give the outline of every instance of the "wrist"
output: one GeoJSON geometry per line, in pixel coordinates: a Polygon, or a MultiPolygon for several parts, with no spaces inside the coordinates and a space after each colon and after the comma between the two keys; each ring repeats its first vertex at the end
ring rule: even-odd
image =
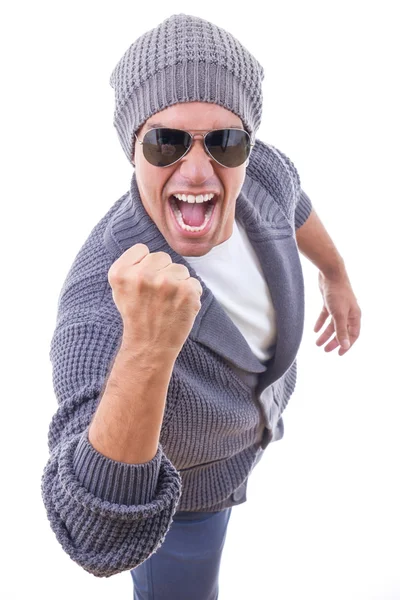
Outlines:
{"type": "Polygon", "coordinates": [[[167,364],[173,365],[175,363],[178,353],[174,350],[169,349],[167,350],[158,346],[143,345],[137,342],[134,336],[129,334],[129,332],[124,331],[120,345],[119,352],[128,355],[132,361],[145,367],[156,369],[167,364]]]}
{"type": "Polygon", "coordinates": [[[328,279],[333,281],[337,280],[337,281],[347,278],[347,273],[346,268],[344,262],[342,258],[338,258],[334,264],[327,265],[320,269],[320,274],[324,279],[328,279]]]}

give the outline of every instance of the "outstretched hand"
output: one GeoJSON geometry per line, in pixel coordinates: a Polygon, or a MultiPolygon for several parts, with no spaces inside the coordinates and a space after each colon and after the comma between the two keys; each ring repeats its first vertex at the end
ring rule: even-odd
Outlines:
{"type": "Polygon", "coordinates": [[[340,346],[338,354],[342,356],[351,348],[360,335],[360,331],[361,311],[347,276],[344,272],[340,276],[333,278],[328,278],[319,270],[318,283],[323,299],[323,308],[314,328],[315,333],[319,331],[329,316],[331,316],[330,322],[320,337],[317,339],[316,344],[321,347],[335,332],[335,337],[324,347],[325,351],[329,352],[340,346]]]}

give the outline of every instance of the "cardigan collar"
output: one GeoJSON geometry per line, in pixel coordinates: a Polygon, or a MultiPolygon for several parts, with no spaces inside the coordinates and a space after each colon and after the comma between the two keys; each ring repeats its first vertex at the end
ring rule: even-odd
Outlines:
{"type": "MultiPolygon", "coordinates": [[[[269,288],[276,315],[277,338],[274,356],[264,364],[255,355],[244,337],[205,283],[190,264],[179,254],[172,249],[143,206],[137,184],[135,172],[133,172],[129,193],[125,195],[118,209],[108,223],[104,235],[104,241],[115,260],[130,247],[139,242],[146,244],[151,252],[163,251],[169,254],[173,262],[183,264],[187,267],[191,276],[198,279],[202,285],[201,308],[195,319],[189,338],[211,349],[235,366],[248,372],[260,374],[259,384],[262,389],[282,376],[294,362],[302,338],[304,319],[304,290],[302,270],[294,230],[287,216],[288,197],[281,200],[282,180],[275,177],[279,183],[279,189],[273,187],[275,173],[259,175],[260,150],[264,155],[272,150],[259,141],[252,153],[253,167],[247,168],[245,180],[236,202],[235,217],[243,226],[258,257],[269,288]]],[[[292,198],[293,209],[291,213],[293,216],[295,198],[292,198]]],[[[276,158],[272,157],[276,172],[276,158]]],[[[281,178],[286,174],[282,171],[281,178]]]]}

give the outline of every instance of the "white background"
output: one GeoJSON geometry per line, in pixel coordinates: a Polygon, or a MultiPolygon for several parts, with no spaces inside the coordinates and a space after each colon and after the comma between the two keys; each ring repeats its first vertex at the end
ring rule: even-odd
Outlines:
{"type": "Polygon", "coordinates": [[[132,581],[128,571],[109,578],[95,578],[73,562],[60,546],[48,522],[40,493],[40,478],[48,457],[47,430],[57,405],[52,388],[49,343],[55,324],[58,295],[71,263],[95,224],[118,198],[128,190],[132,169],[120,146],[112,123],[114,100],[108,77],[123,53],[136,38],[172,14],[182,12],[205,18],[233,33],[265,67],[263,119],[257,137],[283,150],[296,165],[304,188],[343,258],[362,312],[361,337],[344,357],[314,344],[319,335],[312,330],[322,308],[316,267],[302,256],[306,289],[306,317],[303,341],[298,356],[298,385],[284,414],[285,438],[271,445],[248,481],[248,502],[233,509],[221,566],[219,600],[263,599],[274,600],[400,600],[399,537],[399,325],[398,268],[399,256],[399,56],[397,2],[313,1],[217,3],[97,1],[37,2],[8,2],[1,6],[1,160],[2,328],[3,348],[1,453],[2,461],[2,559],[1,596],[10,600],[30,597],[44,600],[132,598],[132,581]]]}

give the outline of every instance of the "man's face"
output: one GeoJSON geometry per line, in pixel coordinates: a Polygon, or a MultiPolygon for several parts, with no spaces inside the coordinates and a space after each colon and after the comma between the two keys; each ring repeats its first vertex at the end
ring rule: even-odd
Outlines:
{"type": "MultiPolygon", "coordinates": [[[[186,130],[196,136],[190,150],[184,157],[173,165],[161,168],[150,164],[144,157],[142,148],[135,137],[134,158],[136,178],[142,202],[146,211],[173,250],[184,256],[200,256],[206,254],[213,247],[225,241],[232,235],[236,201],[244,182],[246,171],[246,164],[231,168],[221,166],[208,155],[204,147],[202,136],[196,135],[210,130],[236,127],[243,128],[243,124],[240,118],[230,111],[218,105],[204,102],[187,102],[171,106],[155,114],[136,132],[141,142],[147,130],[155,126],[161,126],[186,130]],[[173,209],[174,201],[170,196],[181,193],[196,195],[210,193],[216,194],[211,201],[214,205],[211,218],[203,231],[188,232],[179,225],[173,209]]],[[[195,207],[197,218],[203,219],[207,208],[211,209],[209,201],[195,207]]],[[[186,219],[191,219],[190,214],[193,204],[189,203],[184,207],[186,219]]]]}

